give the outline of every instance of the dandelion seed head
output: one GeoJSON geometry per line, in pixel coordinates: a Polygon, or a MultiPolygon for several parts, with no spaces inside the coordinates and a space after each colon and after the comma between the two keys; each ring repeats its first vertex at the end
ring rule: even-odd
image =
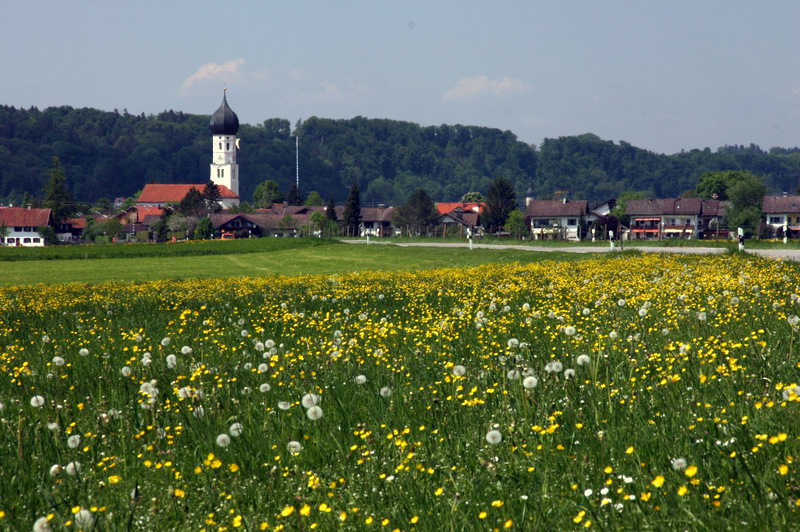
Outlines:
{"type": "Polygon", "coordinates": [[[524,379],[522,383],[525,389],[532,389],[536,387],[538,384],[538,379],[534,376],[529,376],[524,379]]]}
{"type": "Polygon", "coordinates": [[[228,431],[230,435],[236,437],[240,436],[243,432],[243,426],[241,423],[237,422],[235,423],[234,423],[229,427],[229,431],[228,431]]]}
{"type": "Polygon", "coordinates": [[[357,375],[354,380],[356,384],[363,384],[367,382],[367,377],[364,375],[357,375]]]}
{"type": "Polygon", "coordinates": [[[306,413],[308,418],[311,420],[316,420],[320,419],[323,415],[323,411],[321,407],[317,406],[313,406],[310,408],[308,408],[306,413]]]}
{"type": "Polygon", "coordinates": [[[35,395],[30,399],[30,403],[32,407],[36,408],[40,408],[44,405],[46,401],[44,397],[40,395],[35,395]]]}
{"type": "Polygon", "coordinates": [[[499,444],[502,440],[502,434],[497,430],[492,430],[488,431],[485,437],[486,441],[491,444],[499,444]]]}
{"type": "Polygon", "coordinates": [[[222,433],[223,434],[219,434],[216,438],[216,444],[220,447],[224,447],[222,448],[228,447],[231,441],[230,437],[228,434],[222,433]]]}
{"type": "Polygon", "coordinates": [[[294,453],[294,454],[298,453],[302,450],[302,446],[300,442],[294,440],[287,443],[287,449],[290,453],[294,453]]]}
{"type": "Polygon", "coordinates": [[[576,360],[576,364],[579,366],[583,366],[590,363],[590,358],[587,354],[582,354],[578,356],[576,360]]]}

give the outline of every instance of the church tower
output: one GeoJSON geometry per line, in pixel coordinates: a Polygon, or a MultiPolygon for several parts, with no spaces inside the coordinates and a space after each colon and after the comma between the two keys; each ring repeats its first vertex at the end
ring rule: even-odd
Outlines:
{"type": "Polygon", "coordinates": [[[239,121],[237,116],[228,106],[224,89],[222,105],[211,115],[210,126],[212,136],[212,162],[210,166],[210,180],[219,185],[224,185],[238,196],[239,192],[239,166],[236,161],[236,154],[239,141],[236,137],[239,127],[239,121]]]}

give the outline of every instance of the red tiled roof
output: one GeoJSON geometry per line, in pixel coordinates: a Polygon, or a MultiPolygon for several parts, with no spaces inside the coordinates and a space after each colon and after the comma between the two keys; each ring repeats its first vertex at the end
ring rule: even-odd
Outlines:
{"type": "Polygon", "coordinates": [[[584,200],[565,201],[559,200],[531,200],[524,214],[525,218],[544,217],[558,217],[573,216],[578,217],[582,214],[588,214],[588,201],[584,200]]]}
{"type": "MultiPolygon", "coordinates": [[[[143,189],[136,203],[179,203],[192,188],[196,188],[199,193],[203,191],[205,184],[147,184],[143,189]]],[[[239,198],[236,194],[227,187],[223,185],[219,185],[220,199],[239,198]]]]}
{"type": "Polygon", "coordinates": [[[482,214],[485,207],[485,203],[469,202],[466,203],[462,202],[442,202],[440,203],[436,203],[436,209],[441,214],[448,214],[454,211],[460,207],[463,212],[478,212],[482,214]]]}
{"type": "Polygon", "coordinates": [[[23,226],[38,227],[48,225],[50,221],[51,209],[32,209],[17,207],[0,207],[0,224],[4,224],[6,227],[23,226]]]}
{"type": "Polygon", "coordinates": [[[794,195],[788,196],[766,196],[763,198],[762,211],[766,214],[800,213],[800,196],[794,195]]]}

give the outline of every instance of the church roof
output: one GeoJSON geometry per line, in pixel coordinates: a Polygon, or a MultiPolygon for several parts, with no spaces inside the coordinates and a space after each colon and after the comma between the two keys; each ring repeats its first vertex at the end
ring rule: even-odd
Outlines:
{"type": "MultiPolygon", "coordinates": [[[[199,193],[203,191],[205,184],[146,184],[137,200],[137,204],[154,204],[179,203],[192,188],[196,188],[199,193]]],[[[236,194],[227,187],[223,185],[218,185],[220,195],[220,199],[233,198],[239,198],[236,194]]]]}
{"type": "Polygon", "coordinates": [[[210,128],[213,135],[236,135],[239,128],[239,121],[236,113],[231,110],[227,103],[225,93],[223,93],[223,100],[220,106],[211,117],[210,124],[210,128]]]}

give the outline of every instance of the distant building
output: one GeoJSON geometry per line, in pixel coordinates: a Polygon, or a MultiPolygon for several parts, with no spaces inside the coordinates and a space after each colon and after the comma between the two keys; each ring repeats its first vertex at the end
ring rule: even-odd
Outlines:
{"type": "MultiPolygon", "coordinates": [[[[154,207],[158,207],[163,208],[169,204],[173,204],[177,205],[189,192],[193,188],[202,194],[205,184],[147,184],[143,189],[136,203],[137,206],[154,207]]],[[[239,196],[232,191],[226,186],[222,185],[218,185],[220,196],[220,204],[224,210],[239,203],[239,196]]]]}
{"type": "Polygon", "coordinates": [[[539,240],[557,239],[576,240],[581,240],[581,222],[585,223],[589,213],[587,200],[536,200],[529,198],[525,200],[527,205],[524,217],[531,230],[532,238],[539,240]]]}
{"type": "Polygon", "coordinates": [[[225,91],[224,90],[222,103],[211,117],[210,128],[212,135],[212,162],[210,168],[210,180],[218,185],[226,187],[238,197],[239,193],[239,166],[236,159],[239,139],[235,138],[239,128],[239,121],[237,116],[230,108],[227,103],[225,91]]]}
{"type": "Polygon", "coordinates": [[[52,226],[51,209],[43,209],[12,207],[0,207],[0,245],[34,247],[40,247],[45,245],[44,239],[38,232],[39,227],[46,226],[52,226]]]}

